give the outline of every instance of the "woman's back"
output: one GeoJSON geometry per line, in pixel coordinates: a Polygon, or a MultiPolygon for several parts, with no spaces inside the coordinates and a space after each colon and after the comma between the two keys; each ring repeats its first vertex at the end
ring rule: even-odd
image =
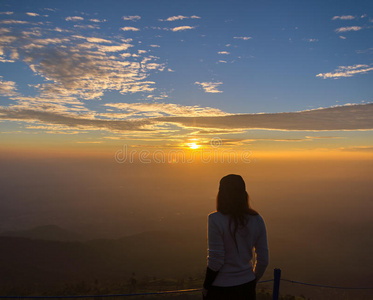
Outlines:
{"type": "Polygon", "coordinates": [[[221,178],[219,185],[219,190],[217,196],[217,211],[208,215],[208,264],[205,279],[203,286],[203,292],[204,299],[213,300],[228,300],[255,299],[256,282],[262,277],[268,264],[268,251],[266,229],[265,224],[261,216],[249,206],[249,198],[243,178],[239,175],[231,174],[221,178]],[[255,249],[256,257],[256,265],[252,264],[253,249],[255,249]]]}
{"type": "Polygon", "coordinates": [[[214,286],[231,286],[244,283],[253,280],[257,277],[261,277],[268,263],[268,252],[266,232],[264,221],[260,215],[246,215],[246,225],[243,227],[238,227],[235,235],[236,241],[234,239],[232,234],[233,228],[233,222],[230,216],[218,212],[214,212],[208,215],[208,224],[209,228],[208,233],[209,247],[208,266],[214,270],[220,270],[214,282],[214,286]],[[257,264],[254,274],[252,261],[253,250],[254,246],[257,257],[257,264]]]}

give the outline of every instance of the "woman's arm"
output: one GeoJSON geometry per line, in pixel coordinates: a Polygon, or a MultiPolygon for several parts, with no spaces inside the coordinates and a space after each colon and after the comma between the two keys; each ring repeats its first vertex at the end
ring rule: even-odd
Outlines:
{"type": "Polygon", "coordinates": [[[256,259],[256,263],[254,269],[255,276],[257,281],[262,277],[268,265],[269,261],[269,253],[267,240],[267,236],[266,227],[263,219],[261,216],[258,223],[259,227],[259,235],[255,243],[254,248],[255,246],[256,259]]]}
{"type": "Polygon", "coordinates": [[[208,218],[208,267],[213,270],[216,271],[220,270],[224,263],[225,251],[223,238],[223,234],[217,223],[214,217],[214,214],[210,214],[208,218]]]}
{"type": "Polygon", "coordinates": [[[223,266],[225,253],[223,239],[222,234],[218,226],[215,222],[211,213],[208,218],[208,264],[206,272],[206,275],[203,287],[204,287],[206,293],[213,283],[221,267],[223,266]]]}

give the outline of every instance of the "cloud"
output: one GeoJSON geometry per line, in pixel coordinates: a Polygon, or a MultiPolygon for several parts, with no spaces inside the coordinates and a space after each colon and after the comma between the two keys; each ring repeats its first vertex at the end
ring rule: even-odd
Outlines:
{"type": "Polygon", "coordinates": [[[218,52],[218,54],[223,55],[228,55],[231,53],[226,51],[225,51],[222,51],[218,52]]]}
{"type": "Polygon", "coordinates": [[[179,26],[181,27],[177,27],[170,29],[175,32],[177,31],[181,31],[194,29],[197,27],[193,26],[179,26]]]}
{"type": "Polygon", "coordinates": [[[176,21],[186,19],[200,19],[200,17],[195,15],[189,17],[187,16],[177,15],[179,16],[173,16],[166,19],[159,19],[159,21],[168,21],[168,22],[172,21],[176,21]]]}
{"type": "Polygon", "coordinates": [[[165,70],[165,65],[157,62],[158,58],[141,51],[136,54],[138,58],[134,58],[126,51],[133,46],[130,39],[119,38],[112,40],[80,35],[68,32],[59,33],[57,38],[55,32],[38,28],[31,31],[18,31],[13,33],[10,29],[0,29],[3,34],[0,35],[1,51],[0,62],[9,62],[20,61],[28,65],[34,74],[46,79],[36,87],[41,97],[58,96],[76,96],[86,100],[100,98],[107,90],[117,91],[123,94],[143,92],[154,92],[155,82],[146,79],[153,72],[165,70]],[[44,37],[35,39],[35,35],[44,37]]]}
{"type": "MultiPolygon", "coordinates": [[[[140,119],[122,120],[115,119],[108,120],[98,119],[93,115],[85,115],[73,113],[63,113],[56,111],[50,111],[22,108],[14,108],[0,107],[0,119],[30,122],[39,122],[45,124],[56,124],[81,129],[102,129],[112,131],[146,131],[155,130],[155,126],[173,123],[186,128],[201,128],[203,132],[211,133],[220,131],[258,129],[277,130],[318,131],[353,130],[373,130],[373,124],[373,103],[340,106],[295,112],[281,113],[235,114],[228,115],[218,109],[195,106],[184,106],[176,104],[154,103],[110,103],[105,106],[114,107],[126,111],[126,114],[107,114],[109,118],[133,116],[140,116],[140,119]]],[[[277,139],[283,141],[296,141],[296,139],[277,139]]],[[[309,140],[322,137],[305,137],[309,140]]]]}
{"type": "Polygon", "coordinates": [[[373,48],[366,48],[368,49],[360,50],[356,50],[356,53],[361,54],[365,54],[365,53],[369,54],[373,54],[373,48]]]}
{"type": "Polygon", "coordinates": [[[0,20],[0,24],[29,24],[29,22],[20,20],[2,20],[1,22],[0,20]]]}
{"type": "Polygon", "coordinates": [[[29,16],[37,17],[35,16],[40,16],[38,13],[28,12],[25,13],[29,16]]]}
{"type": "Polygon", "coordinates": [[[343,147],[338,149],[338,150],[346,152],[373,152],[373,146],[357,146],[355,147],[343,147]]]}
{"type": "Polygon", "coordinates": [[[1,57],[0,58],[0,62],[5,63],[12,63],[16,61],[13,60],[5,59],[1,57]]]}
{"type": "Polygon", "coordinates": [[[124,31],[140,31],[140,29],[133,27],[122,27],[121,30],[124,31]]]}
{"type": "Polygon", "coordinates": [[[349,15],[343,15],[341,16],[335,16],[331,19],[334,20],[339,20],[337,19],[344,20],[352,20],[356,18],[355,16],[349,15]]]}
{"type": "Polygon", "coordinates": [[[318,131],[343,130],[373,130],[373,103],[368,104],[361,104],[340,106],[295,112],[277,113],[242,114],[208,117],[172,117],[154,118],[157,121],[176,123],[184,127],[203,128],[230,129],[257,129],[280,130],[318,131]]]}
{"type": "Polygon", "coordinates": [[[314,39],[310,38],[311,39],[305,39],[306,41],[311,42],[318,42],[319,40],[318,39],[314,39]]]}
{"type": "Polygon", "coordinates": [[[91,22],[100,23],[108,21],[105,19],[101,20],[97,19],[90,19],[91,22]]]}
{"type": "Polygon", "coordinates": [[[357,65],[349,66],[339,66],[334,72],[326,73],[320,73],[315,76],[318,77],[322,77],[323,79],[332,78],[337,79],[343,77],[351,77],[358,74],[364,74],[368,72],[373,70],[373,67],[371,63],[371,65],[361,64],[355,64],[357,65]]]}
{"type": "Polygon", "coordinates": [[[252,37],[234,37],[234,39],[248,40],[252,39],[252,37]]]}
{"type": "Polygon", "coordinates": [[[99,29],[101,28],[97,25],[74,25],[74,28],[85,29],[99,29]]]}
{"type": "Polygon", "coordinates": [[[109,103],[104,106],[113,107],[125,111],[132,115],[148,116],[156,117],[168,115],[169,116],[214,116],[227,115],[224,112],[216,108],[205,107],[201,107],[197,105],[193,106],[188,106],[176,104],[168,103],[109,103]]]}
{"type": "Polygon", "coordinates": [[[130,44],[120,44],[122,45],[110,46],[105,46],[101,45],[97,46],[98,50],[102,52],[119,52],[124,51],[133,46],[130,44]]]}
{"type": "Polygon", "coordinates": [[[46,124],[57,124],[75,128],[80,128],[103,129],[113,131],[150,131],[144,127],[152,122],[148,120],[116,120],[88,119],[76,114],[64,114],[47,111],[24,109],[14,109],[2,107],[0,105],[0,119],[6,120],[23,121],[35,122],[36,121],[46,124]]]}
{"type": "Polygon", "coordinates": [[[124,21],[125,20],[132,21],[136,21],[141,19],[141,17],[137,15],[133,16],[124,16],[122,17],[124,21]]]}
{"type": "Polygon", "coordinates": [[[222,91],[218,90],[218,87],[223,83],[221,82],[195,82],[195,84],[200,85],[206,93],[222,93],[222,91]]]}
{"type": "Polygon", "coordinates": [[[10,12],[8,11],[6,12],[0,12],[0,15],[10,15],[14,14],[14,12],[10,12]]]}
{"type": "Polygon", "coordinates": [[[83,106],[83,103],[75,98],[76,97],[54,95],[49,97],[46,96],[42,97],[37,96],[33,97],[23,96],[18,95],[11,98],[16,103],[11,105],[7,108],[14,110],[18,109],[26,110],[30,110],[45,111],[57,113],[77,113],[75,112],[83,113],[87,116],[89,114],[93,115],[91,111],[87,108],[83,106]]]}
{"type": "MultiPolygon", "coordinates": [[[[47,126],[56,125],[56,124],[66,126],[64,129],[72,128],[85,129],[103,129],[111,131],[144,131],[155,130],[156,126],[162,126],[162,122],[153,121],[153,117],[174,116],[220,116],[226,114],[220,110],[215,108],[195,106],[185,106],[177,104],[168,103],[111,103],[105,104],[105,106],[115,108],[121,111],[120,113],[95,113],[79,114],[73,113],[57,103],[48,103],[48,99],[44,99],[45,102],[40,101],[41,99],[28,99],[28,97],[24,97],[24,105],[20,104],[12,107],[4,107],[0,106],[0,120],[9,120],[31,122],[39,122],[47,126]],[[30,100],[36,100],[37,106],[30,105],[30,100]],[[96,115],[110,119],[97,119],[96,115]],[[122,119],[127,117],[127,121],[122,119]]],[[[81,102],[73,98],[70,98],[72,104],[81,102]]],[[[18,100],[23,98],[19,96],[18,100]]]]}
{"type": "MultiPolygon", "coordinates": [[[[53,83],[46,83],[41,86],[42,92],[49,94],[74,94],[86,99],[94,99],[102,96],[105,90],[117,90],[123,93],[148,92],[154,90],[154,82],[144,80],[147,76],[146,69],[143,69],[139,63],[120,61],[106,56],[105,52],[114,52],[126,50],[130,45],[125,44],[116,46],[107,46],[97,45],[99,52],[93,53],[82,51],[76,52],[57,49],[50,50],[44,53],[42,63],[31,68],[36,72],[55,82],[53,83]]],[[[161,67],[159,64],[151,67],[157,69],[161,67]]]]}
{"type": "Polygon", "coordinates": [[[341,27],[336,29],[335,31],[338,33],[343,32],[354,31],[358,31],[362,29],[362,27],[358,26],[351,26],[349,27],[341,27]]]}
{"type": "Polygon", "coordinates": [[[174,16],[170,17],[165,20],[161,20],[164,21],[173,21],[187,19],[189,18],[187,16],[177,15],[179,16],[174,16]]]}
{"type": "Polygon", "coordinates": [[[12,81],[3,81],[2,78],[4,77],[0,76],[0,95],[3,96],[14,96],[18,94],[16,90],[16,83],[12,81]]]}
{"type": "Polygon", "coordinates": [[[112,41],[105,39],[93,37],[89,37],[85,38],[88,42],[93,43],[107,43],[111,44],[112,42],[112,41]]]}
{"type": "Polygon", "coordinates": [[[65,20],[68,21],[83,21],[84,19],[83,17],[77,16],[68,16],[70,17],[66,17],[65,20]]]}

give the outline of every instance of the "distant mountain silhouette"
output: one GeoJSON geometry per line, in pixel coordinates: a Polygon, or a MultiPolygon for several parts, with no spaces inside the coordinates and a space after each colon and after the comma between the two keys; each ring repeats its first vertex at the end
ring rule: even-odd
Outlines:
{"type": "Polygon", "coordinates": [[[0,236],[5,236],[22,237],[32,239],[46,240],[55,241],[80,241],[85,240],[84,236],[80,234],[70,231],[61,228],[61,227],[54,225],[46,225],[40,226],[27,230],[13,231],[5,231],[0,233],[0,236]]]}
{"type": "Polygon", "coordinates": [[[183,233],[159,232],[147,232],[115,240],[103,239],[80,242],[68,242],[31,239],[20,237],[0,237],[0,267],[2,271],[0,277],[0,286],[40,286],[61,284],[71,282],[97,280],[119,282],[125,282],[134,271],[140,276],[144,275],[161,277],[166,276],[189,276],[203,271],[206,263],[206,239],[205,235],[197,236],[187,232],[183,233]]]}

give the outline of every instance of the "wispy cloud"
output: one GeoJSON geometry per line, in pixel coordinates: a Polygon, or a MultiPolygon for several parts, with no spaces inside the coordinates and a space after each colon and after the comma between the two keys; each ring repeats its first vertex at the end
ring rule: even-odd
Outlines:
{"type": "Polygon", "coordinates": [[[133,27],[122,27],[121,30],[124,31],[140,31],[140,29],[133,27]]]}
{"type": "Polygon", "coordinates": [[[91,22],[100,23],[108,21],[105,19],[102,20],[98,19],[90,19],[91,22]]]}
{"type": "Polygon", "coordinates": [[[31,12],[26,12],[26,15],[36,17],[37,16],[41,16],[37,13],[31,12]]]}
{"type": "Polygon", "coordinates": [[[46,124],[59,124],[74,128],[79,128],[83,129],[87,128],[98,129],[103,129],[115,131],[149,131],[144,127],[152,122],[148,120],[116,120],[88,119],[76,114],[64,114],[47,111],[43,111],[24,109],[15,109],[5,108],[0,106],[0,119],[7,120],[13,120],[34,122],[37,121],[46,124]]]}
{"type": "Polygon", "coordinates": [[[95,24],[96,25],[74,25],[74,28],[85,29],[100,29],[100,27],[99,26],[95,24]]]}
{"type": "Polygon", "coordinates": [[[373,146],[357,146],[355,147],[343,147],[338,149],[338,150],[346,152],[373,152],[373,146]]]}
{"type": "Polygon", "coordinates": [[[308,39],[304,39],[305,41],[310,42],[318,42],[319,40],[314,38],[310,38],[308,39]]]}
{"type": "Polygon", "coordinates": [[[201,107],[197,105],[193,106],[189,106],[177,104],[169,103],[109,103],[104,106],[112,107],[124,111],[132,115],[144,116],[143,115],[150,117],[169,116],[216,116],[227,115],[224,112],[216,108],[205,107],[201,107]]]}
{"type": "Polygon", "coordinates": [[[189,17],[187,16],[179,15],[177,16],[173,16],[166,19],[159,19],[159,21],[168,21],[168,22],[172,21],[176,21],[186,19],[200,19],[200,17],[195,15],[189,17]]]}
{"type": "MultiPolygon", "coordinates": [[[[269,130],[324,131],[347,130],[373,130],[373,124],[373,104],[346,105],[305,111],[282,113],[240,114],[226,114],[217,109],[211,108],[204,108],[197,106],[184,106],[175,104],[155,103],[111,103],[106,106],[126,111],[124,115],[120,113],[106,114],[111,120],[98,119],[94,116],[71,113],[64,113],[53,111],[34,110],[25,108],[14,108],[0,107],[0,119],[30,122],[37,122],[47,125],[56,124],[78,129],[102,129],[112,131],[144,131],[155,130],[156,126],[163,124],[174,124],[186,128],[202,128],[201,133],[207,129],[208,133],[231,130],[265,129],[269,130]],[[136,115],[142,117],[138,119],[120,120],[114,118],[118,116],[131,117],[136,115]],[[159,115],[170,115],[166,116],[154,117],[159,115]]],[[[299,139],[275,139],[279,141],[296,141],[299,139]]],[[[314,139],[319,137],[306,137],[306,140],[314,139]]]]}
{"type": "Polygon", "coordinates": [[[361,54],[366,54],[364,53],[369,54],[373,54],[373,48],[366,48],[368,49],[360,50],[356,50],[356,53],[361,54]]]}
{"type": "Polygon", "coordinates": [[[8,11],[6,12],[0,12],[0,15],[11,15],[15,13],[13,12],[8,11]]]}
{"type": "Polygon", "coordinates": [[[135,16],[125,16],[121,17],[124,19],[122,20],[131,21],[137,21],[141,19],[141,17],[137,15],[133,15],[135,16]]]}
{"type": "Polygon", "coordinates": [[[218,54],[223,55],[228,55],[231,53],[226,51],[225,51],[222,51],[218,52],[218,54]]]}
{"type": "Polygon", "coordinates": [[[0,24],[29,24],[29,22],[20,20],[2,20],[1,22],[0,20],[0,24]]]}
{"type": "Polygon", "coordinates": [[[121,111],[118,113],[113,112],[107,113],[84,114],[80,113],[78,114],[63,109],[67,107],[60,107],[57,103],[53,105],[47,102],[39,102],[37,107],[27,106],[30,103],[26,101],[24,106],[20,105],[9,107],[0,107],[0,120],[22,121],[35,123],[36,122],[41,123],[43,127],[38,129],[64,129],[75,128],[81,130],[91,130],[102,129],[112,131],[152,131],[161,126],[163,122],[154,121],[154,117],[175,116],[221,116],[227,114],[216,108],[194,106],[185,106],[177,104],[168,103],[109,103],[104,106],[111,107],[121,111]],[[54,126],[57,124],[64,128],[48,128],[54,126]],[[104,117],[110,119],[97,119],[96,116],[104,117]]]}
{"type": "Polygon", "coordinates": [[[362,27],[358,26],[350,26],[348,27],[342,27],[338,28],[335,30],[337,33],[344,32],[353,31],[357,31],[362,30],[362,27]]]}
{"type": "Polygon", "coordinates": [[[93,43],[110,43],[111,45],[112,41],[105,39],[93,37],[89,37],[85,38],[88,42],[93,43]]]}
{"type": "Polygon", "coordinates": [[[0,76],[0,95],[3,96],[13,96],[17,95],[16,87],[16,83],[12,81],[4,81],[2,76],[0,76]]]}
{"type": "Polygon", "coordinates": [[[342,20],[352,20],[356,18],[355,16],[349,15],[343,15],[341,16],[335,16],[331,19],[334,20],[339,20],[337,19],[342,20]]]}
{"type": "Polygon", "coordinates": [[[357,65],[349,66],[340,66],[335,70],[333,72],[325,73],[320,73],[316,75],[316,77],[320,77],[324,79],[331,78],[337,79],[343,77],[351,77],[358,74],[364,74],[368,72],[373,70],[373,66],[372,65],[360,64],[355,64],[357,65]]]}
{"type": "Polygon", "coordinates": [[[7,107],[12,110],[28,110],[47,111],[51,113],[77,113],[75,112],[83,113],[86,117],[90,114],[92,114],[90,110],[85,107],[82,102],[78,100],[74,97],[68,96],[64,96],[56,95],[48,97],[49,96],[38,97],[40,96],[30,97],[18,95],[16,95],[10,98],[16,103],[11,105],[7,107]]]}
{"type": "Polygon", "coordinates": [[[257,129],[280,130],[322,131],[345,130],[369,130],[373,129],[373,103],[367,104],[348,105],[296,112],[278,113],[243,114],[214,117],[170,117],[156,118],[155,120],[166,122],[174,122],[182,126],[197,128],[235,129],[257,129]]]}
{"type": "Polygon", "coordinates": [[[66,17],[65,20],[68,21],[83,21],[84,19],[83,17],[77,16],[68,16],[70,17],[66,17]]]}
{"type": "Polygon", "coordinates": [[[249,40],[253,38],[248,36],[244,36],[242,37],[234,37],[234,39],[249,40]]]}
{"type": "Polygon", "coordinates": [[[175,32],[177,31],[181,31],[195,29],[195,26],[179,26],[181,27],[177,27],[170,29],[175,32]]]}
{"type": "Polygon", "coordinates": [[[222,91],[218,90],[219,86],[223,83],[221,82],[195,82],[195,84],[200,85],[206,93],[222,93],[222,91]]]}
{"type": "MultiPolygon", "coordinates": [[[[162,71],[166,69],[165,65],[157,62],[159,58],[148,54],[145,50],[137,51],[136,57],[126,51],[133,46],[130,39],[117,38],[111,39],[87,36],[71,31],[60,30],[57,38],[55,32],[38,27],[32,30],[17,31],[7,28],[0,29],[0,41],[1,45],[0,62],[9,62],[20,61],[28,65],[34,73],[44,79],[34,88],[40,93],[38,96],[46,98],[50,96],[73,96],[88,100],[100,98],[108,90],[114,90],[123,94],[143,92],[147,93],[155,91],[155,82],[146,79],[153,72],[162,71]],[[59,45],[54,48],[50,45],[59,45]]],[[[9,83],[6,90],[8,94],[12,91],[9,83]]],[[[5,84],[2,85],[5,93],[5,84]]]]}

